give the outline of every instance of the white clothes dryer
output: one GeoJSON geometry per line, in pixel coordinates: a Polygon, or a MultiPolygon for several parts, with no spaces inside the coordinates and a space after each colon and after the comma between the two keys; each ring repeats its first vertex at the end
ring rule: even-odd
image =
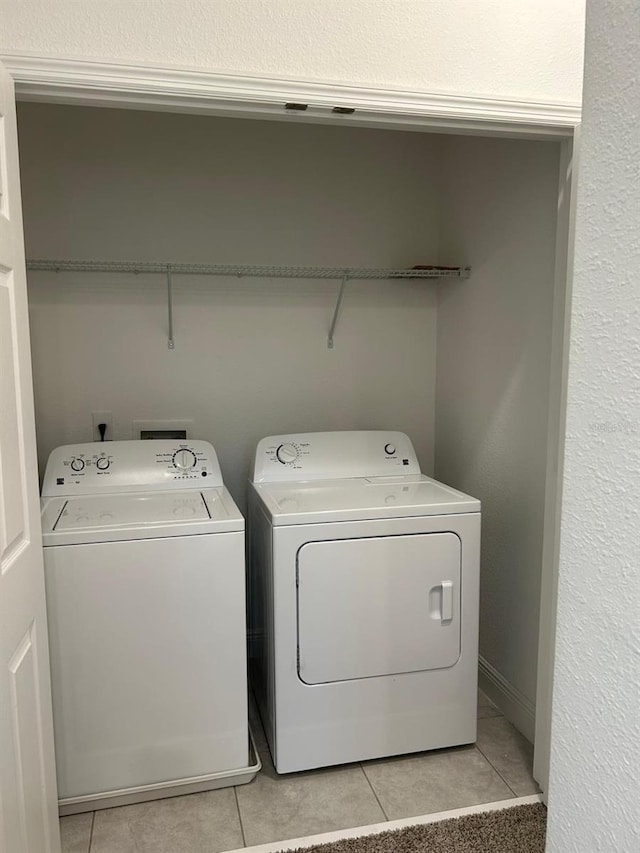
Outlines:
{"type": "Polygon", "coordinates": [[[276,770],[282,773],[475,742],[476,734],[480,521],[480,502],[422,474],[410,439],[400,432],[356,431],[273,436],[259,442],[249,497],[250,581],[250,657],[252,680],[276,770]]]}
{"type": "Polygon", "coordinates": [[[203,441],[177,442],[160,440],[106,442],[59,447],[49,457],[42,492],[42,523],[53,698],[54,728],[60,811],[65,814],[235,784],[250,780],[260,767],[250,764],[247,709],[244,520],[224,486],[214,447],[203,441]]]}

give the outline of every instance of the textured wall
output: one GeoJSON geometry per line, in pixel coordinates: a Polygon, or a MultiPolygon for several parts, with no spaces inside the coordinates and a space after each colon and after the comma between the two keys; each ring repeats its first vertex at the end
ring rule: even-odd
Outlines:
{"type": "Polygon", "coordinates": [[[590,0],[588,12],[583,138],[578,193],[576,257],[558,612],[557,647],[553,708],[548,853],[640,851],[640,564],[640,237],[640,88],[638,82],[640,26],[637,0],[590,0]]]}
{"type": "Polygon", "coordinates": [[[441,256],[445,263],[456,256],[473,267],[472,279],[439,290],[437,363],[435,476],[483,500],[480,653],[533,707],[536,697],[536,669],[545,490],[555,249],[559,146],[551,143],[461,138],[449,140],[443,147],[442,175],[441,256]]]}
{"type": "MultiPolygon", "coordinates": [[[[436,288],[443,285],[427,282],[352,282],[347,289],[332,351],[327,348],[327,335],[337,293],[337,281],[175,278],[175,351],[166,349],[166,287],[162,278],[31,273],[29,287],[37,426],[40,465],[57,444],[91,440],[91,411],[112,411],[116,438],[130,438],[133,419],[194,418],[199,437],[214,442],[232,494],[242,503],[252,454],[263,435],[319,429],[386,428],[404,430],[413,437],[423,468],[431,472],[433,452],[436,288]]],[[[435,259],[438,239],[434,139],[422,134],[31,104],[20,105],[19,126],[27,256],[233,263],[403,267],[435,259]]]]}
{"type": "Polygon", "coordinates": [[[579,103],[581,88],[584,0],[452,0],[252,0],[45,0],[0,0],[0,50],[32,51],[41,55],[197,67],[214,71],[400,87],[420,91],[579,103]]]}

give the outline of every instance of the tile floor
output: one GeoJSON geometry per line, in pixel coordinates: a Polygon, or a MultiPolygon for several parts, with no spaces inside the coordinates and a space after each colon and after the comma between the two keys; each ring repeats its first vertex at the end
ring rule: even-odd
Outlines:
{"type": "Polygon", "coordinates": [[[476,745],[283,776],[275,774],[259,719],[253,709],[251,723],[264,768],[255,780],[248,785],[61,818],[62,853],[218,853],[232,849],[511,798],[539,791],[531,775],[533,748],[481,692],[478,697],[478,739],[476,745]]]}

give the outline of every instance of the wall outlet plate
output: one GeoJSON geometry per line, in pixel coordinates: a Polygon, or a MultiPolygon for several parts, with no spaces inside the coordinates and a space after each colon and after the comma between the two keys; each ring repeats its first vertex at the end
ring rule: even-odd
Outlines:
{"type": "Polygon", "coordinates": [[[92,414],[92,441],[101,442],[101,437],[98,425],[104,423],[107,425],[105,433],[105,441],[114,440],[113,421],[113,416],[111,411],[94,411],[92,414]]]}
{"type": "Polygon", "coordinates": [[[194,430],[194,421],[189,419],[145,420],[140,419],[132,421],[132,438],[136,440],[140,439],[155,438],[164,438],[191,439],[196,437],[194,430]]]}

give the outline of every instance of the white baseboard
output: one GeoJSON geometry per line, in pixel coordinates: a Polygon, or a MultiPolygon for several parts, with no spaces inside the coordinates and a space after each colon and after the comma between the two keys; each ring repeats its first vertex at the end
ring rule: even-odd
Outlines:
{"type": "Polygon", "coordinates": [[[516,688],[494,667],[483,657],[479,655],[479,687],[502,712],[507,719],[533,744],[535,734],[535,705],[516,688]]]}

